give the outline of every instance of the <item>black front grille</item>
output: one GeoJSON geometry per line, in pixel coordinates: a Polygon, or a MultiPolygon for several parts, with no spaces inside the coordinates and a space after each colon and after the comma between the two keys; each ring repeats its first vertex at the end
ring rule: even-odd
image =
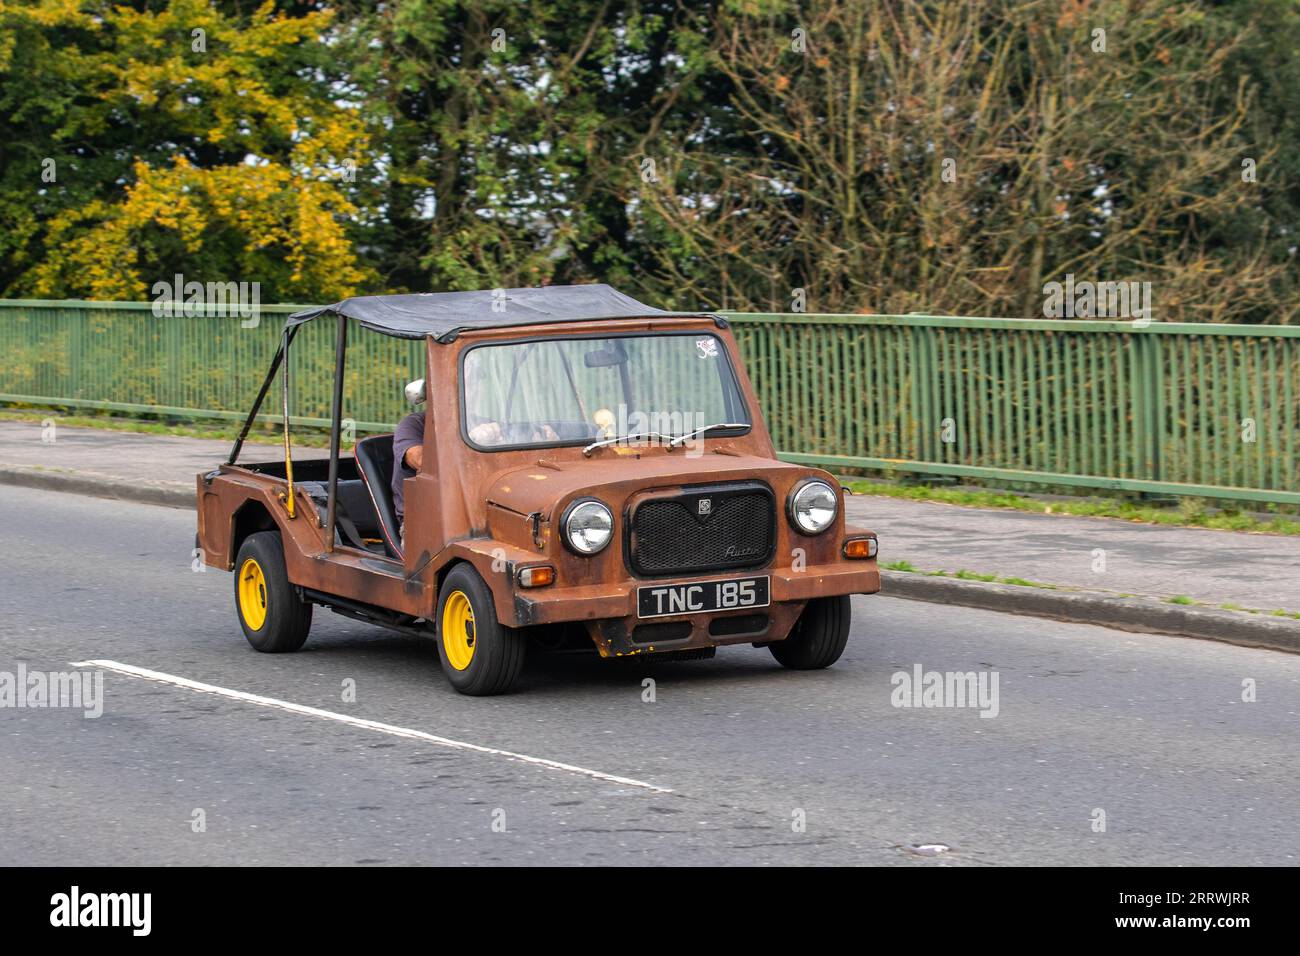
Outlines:
{"type": "Polygon", "coordinates": [[[770,559],[775,543],[775,506],[773,494],[765,485],[751,482],[742,484],[698,486],[671,497],[649,499],[636,506],[629,523],[628,553],[630,566],[635,573],[646,575],[679,574],[752,567],[764,564],[770,559]]]}

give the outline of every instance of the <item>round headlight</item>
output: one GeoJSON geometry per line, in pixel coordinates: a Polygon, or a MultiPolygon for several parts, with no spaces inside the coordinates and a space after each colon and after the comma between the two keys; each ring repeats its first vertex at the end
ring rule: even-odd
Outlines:
{"type": "Polygon", "coordinates": [[[838,510],[838,498],[834,489],[822,480],[811,480],[803,483],[795,490],[790,499],[790,518],[799,530],[807,534],[816,534],[826,530],[835,520],[838,510]]]}
{"type": "Polygon", "coordinates": [[[569,508],[563,522],[563,533],[566,541],[572,549],[580,554],[587,555],[598,553],[607,546],[612,536],[613,517],[609,508],[601,502],[591,499],[577,502],[569,508]]]}

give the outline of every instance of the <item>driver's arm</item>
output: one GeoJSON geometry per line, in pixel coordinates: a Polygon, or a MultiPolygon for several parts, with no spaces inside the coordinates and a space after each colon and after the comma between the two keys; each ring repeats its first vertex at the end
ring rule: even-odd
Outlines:
{"type": "Polygon", "coordinates": [[[405,453],[404,460],[407,466],[418,472],[422,469],[423,445],[412,445],[405,453]]]}

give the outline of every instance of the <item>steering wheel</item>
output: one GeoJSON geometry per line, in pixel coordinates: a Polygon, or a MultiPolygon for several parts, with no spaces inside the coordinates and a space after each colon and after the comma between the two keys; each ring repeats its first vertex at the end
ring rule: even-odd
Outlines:
{"type": "Polygon", "coordinates": [[[527,422],[510,422],[502,426],[503,444],[519,444],[530,443],[535,440],[534,436],[539,432],[535,423],[527,422]]]}

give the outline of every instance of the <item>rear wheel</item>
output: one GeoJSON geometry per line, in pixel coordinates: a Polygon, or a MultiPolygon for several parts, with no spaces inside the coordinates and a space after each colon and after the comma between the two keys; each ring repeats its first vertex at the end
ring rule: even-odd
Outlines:
{"type": "Polygon", "coordinates": [[[484,696],[505,693],[514,685],[522,669],[527,643],[521,631],[499,624],[489,588],[471,565],[461,564],[449,571],[440,591],[438,615],[438,647],[443,670],[452,686],[461,693],[473,696],[484,696]]]}
{"type": "Polygon", "coordinates": [[[768,646],[778,662],[789,669],[804,670],[820,669],[830,666],[840,657],[847,643],[851,613],[850,596],[845,595],[812,600],[808,603],[789,636],[768,646]]]}
{"type": "Polygon", "coordinates": [[[282,543],[278,532],[266,531],[250,535],[241,546],[236,560],[234,584],[236,607],[242,629],[249,643],[259,652],[278,653],[298,650],[306,640],[311,625],[312,605],[300,598],[288,580],[282,543]]]}

